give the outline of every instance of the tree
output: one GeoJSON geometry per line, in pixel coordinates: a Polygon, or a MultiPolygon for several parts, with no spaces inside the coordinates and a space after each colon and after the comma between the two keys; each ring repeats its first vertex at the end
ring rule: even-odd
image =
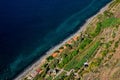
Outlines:
{"type": "Polygon", "coordinates": [[[53,59],[53,56],[49,56],[47,59],[47,61],[49,61],[53,59]]]}
{"type": "Polygon", "coordinates": [[[66,48],[67,47],[70,49],[72,49],[72,46],[70,44],[66,44],[66,48]]]}

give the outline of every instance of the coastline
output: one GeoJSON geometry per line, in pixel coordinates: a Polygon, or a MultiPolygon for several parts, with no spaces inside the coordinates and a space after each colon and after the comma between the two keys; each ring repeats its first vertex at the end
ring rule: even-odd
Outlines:
{"type": "Polygon", "coordinates": [[[76,35],[80,34],[80,32],[84,31],[89,23],[99,14],[103,13],[106,9],[107,11],[108,6],[112,3],[112,1],[107,4],[102,8],[94,15],[92,17],[88,18],[84,24],[85,25],[80,26],[80,30],[79,28],[78,31],[71,35],[60,43],[46,52],[42,57],[39,58],[41,59],[39,59],[34,63],[31,65],[27,67],[29,68],[27,68],[14,79],[15,80],[20,80],[30,72],[34,69],[41,65],[42,63],[46,58],[46,57],[50,56],[53,52],[57,50],[62,46],[69,40],[76,35]]]}

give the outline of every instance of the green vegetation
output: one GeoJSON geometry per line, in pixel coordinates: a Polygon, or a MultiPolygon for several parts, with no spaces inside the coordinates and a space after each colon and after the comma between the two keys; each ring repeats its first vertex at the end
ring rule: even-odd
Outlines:
{"type": "Polygon", "coordinates": [[[113,17],[109,18],[103,19],[105,20],[101,22],[101,26],[104,28],[111,27],[115,26],[114,27],[119,24],[120,24],[120,19],[118,18],[113,17]]]}
{"type": "Polygon", "coordinates": [[[57,66],[55,65],[59,63],[59,60],[58,59],[54,59],[49,66],[50,69],[53,69],[57,66]]]}
{"type": "Polygon", "coordinates": [[[62,61],[58,64],[59,66],[57,67],[63,68],[65,64],[67,64],[72,58],[78,54],[78,50],[75,50],[73,51],[67,55],[68,54],[65,54],[62,61]]]}
{"type": "Polygon", "coordinates": [[[51,76],[49,76],[45,79],[48,80],[53,80],[53,77],[51,76]]]}
{"type": "Polygon", "coordinates": [[[113,0],[115,1],[111,3],[109,7],[111,8],[117,4],[120,3],[120,0],[113,0]]]}
{"type": "Polygon", "coordinates": [[[57,77],[53,80],[64,80],[64,79],[66,76],[66,72],[62,72],[59,76],[55,76],[57,77]]]}
{"type": "Polygon", "coordinates": [[[93,45],[91,46],[93,47],[89,48],[89,50],[85,53],[87,53],[80,61],[76,66],[76,68],[78,68],[82,67],[84,63],[86,60],[86,59],[89,60],[90,59],[92,55],[94,55],[97,48],[99,47],[100,43],[101,42],[97,42],[93,45]]]}
{"type": "Polygon", "coordinates": [[[115,47],[116,49],[119,45],[119,41],[116,41],[115,43],[115,47]]]}
{"type": "Polygon", "coordinates": [[[104,43],[103,46],[105,49],[108,49],[111,45],[109,41],[108,43],[104,43]]]}
{"type": "Polygon", "coordinates": [[[102,58],[96,58],[96,61],[92,63],[93,65],[98,66],[101,64],[102,58]]]}
{"type": "Polygon", "coordinates": [[[78,69],[82,67],[84,63],[85,62],[87,62],[85,61],[90,59],[92,55],[94,55],[97,48],[99,47],[100,43],[101,42],[98,42],[94,43],[89,49],[88,48],[86,52],[85,50],[85,53],[81,55],[77,56],[77,59],[76,57],[69,62],[70,63],[65,66],[65,70],[69,71],[71,69],[78,69]],[[72,66],[73,65],[75,66],[72,66]]]}
{"type": "Polygon", "coordinates": [[[95,37],[96,36],[100,33],[102,25],[101,27],[101,23],[97,23],[97,25],[95,29],[91,34],[91,36],[95,37]]]}
{"type": "Polygon", "coordinates": [[[66,48],[67,47],[70,49],[72,49],[72,46],[70,44],[66,44],[66,48]]]}
{"type": "Polygon", "coordinates": [[[101,31],[101,29],[109,27],[114,27],[120,24],[120,19],[113,17],[111,17],[112,15],[113,14],[107,11],[103,14],[105,14],[105,16],[109,16],[111,18],[103,18],[105,19],[101,22],[98,22],[96,27],[95,30],[90,33],[90,35],[94,37],[98,35],[101,31]]]}
{"type": "Polygon", "coordinates": [[[86,45],[90,44],[90,43],[92,40],[88,38],[85,38],[80,45],[81,46],[78,48],[83,49],[87,46],[86,45]]]}
{"type": "Polygon", "coordinates": [[[74,72],[72,70],[69,76],[69,77],[66,78],[66,80],[75,80],[74,77],[74,72]]]}
{"type": "Polygon", "coordinates": [[[116,34],[114,31],[112,34],[113,39],[114,37],[115,39],[116,34]]]}
{"type": "Polygon", "coordinates": [[[48,70],[48,66],[47,66],[42,73],[43,74],[39,74],[32,80],[43,80],[44,79],[46,75],[48,70]]]}
{"type": "Polygon", "coordinates": [[[47,56],[47,61],[49,61],[53,59],[52,55],[51,57],[50,55],[48,58],[47,56]]]}
{"type": "Polygon", "coordinates": [[[107,49],[103,51],[102,54],[103,57],[106,56],[109,51],[107,50],[109,49],[107,49]]]}
{"type": "Polygon", "coordinates": [[[32,80],[38,80],[42,79],[41,76],[42,75],[38,75],[32,80]]]}
{"type": "Polygon", "coordinates": [[[55,53],[59,53],[61,51],[57,50],[56,49],[55,53]]]}
{"type": "Polygon", "coordinates": [[[113,13],[112,13],[107,10],[104,12],[104,16],[109,17],[113,17],[113,13]]]}
{"type": "Polygon", "coordinates": [[[64,49],[63,45],[62,47],[58,48],[60,49],[64,49]]]}
{"type": "Polygon", "coordinates": [[[116,3],[120,3],[120,0],[115,0],[116,3]]]}

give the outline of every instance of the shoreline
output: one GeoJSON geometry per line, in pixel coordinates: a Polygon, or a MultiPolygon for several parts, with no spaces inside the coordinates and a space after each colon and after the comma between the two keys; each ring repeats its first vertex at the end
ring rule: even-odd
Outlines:
{"type": "Polygon", "coordinates": [[[47,51],[44,55],[39,58],[36,62],[29,66],[21,73],[13,80],[20,80],[30,72],[41,65],[43,61],[55,51],[57,50],[62,46],[68,41],[76,35],[80,34],[80,32],[84,31],[86,28],[88,24],[89,26],[89,24],[97,15],[102,13],[106,10],[107,10],[109,6],[113,1],[112,1],[108,3],[104,6],[94,15],[87,19],[85,23],[81,26],[80,27],[77,31],[69,36],[60,43],[47,51]]]}

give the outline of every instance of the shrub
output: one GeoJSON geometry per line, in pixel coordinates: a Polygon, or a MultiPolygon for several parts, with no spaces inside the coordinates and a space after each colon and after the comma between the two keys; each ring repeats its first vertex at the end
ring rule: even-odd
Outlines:
{"type": "Polygon", "coordinates": [[[87,46],[86,45],[90,44],[90,43],[92,40],[88,38],[85,38],[80,45],[81,46],[78,48],[83,49],[87,46]]]}
{"type": "Polygon", "coordinates": [[[54,78],[54,80],[64,80],[65,77],[66,79],[66,72],[63,71],[63,72],[54,78]]]}
{"type": "Polygon", "coordinates": [[[95,56],[95,52],[98,47],[99,47],[100,43],[101,42],[96,42],[86,51],[85,52],[85,53],[81,55],[76,56],[78,57],[73,57],[75,58],[70,61],[72,62],[68,62],[70,63],[66,65],[64,69],[68,71],[71,69],[76,69],[77,70],[83,66],[84,62],[86,62],[87,58],[89,60],[94,54],[95,56]]]}
{"type": "Polygon", "coordinates": [[[112,34],[112,38],[115,38],[116,34],[114,31],[112,34]]]}
{"type": "Polygon", "coordinates": [[[62,47],[58,48],[60,49],[64,49],[63,45],[62,47]]]}
{"type": "Polygon", "coordinates": [[[119,45],[118,46],[119,42],[118,40],[116,43],[115,41],[115,47],[116,49],[119,45]]]}
{"type": "Polygon", "coordinates": [[[75,50],[73,51],[69,54],[64,56],[63,60],[62,60],[60,64],[59,62],[59,66],[57,66],[61,68],[65,66],[64,65],[68,63],[74,56],[78,54],[78,50],[75,50]]]}
{"type": "Polygon", "coordinates": [[[120,24],[120,19],[113,17],[109,18],[104,19],[101,23],[101,25],[103,28],[110,27],[114,27],[119,24],[120,24]]]}
{"type": "Polygon", "coordinates": [[[102,27],[100,22],[98,23],[97,24],[97,25],[95,29],[96,30],[92,32],[91,35],[91,36],[95,37],[96,36],[100,33],[101,29],[101,27],[102,27]]]}
{"type": "Polygon", "coordinates": [[[52,55],[51,57],[50,55],[48,58],[47,56],[47,61],[49,61],[53,59],[52,55]]]}
{"type": "Polygon", "coordinates": [[[109,50],[104,50],[102,53],[102,55],[103,57],[107,55],[108,51],[109,50]]]}
{"type": "Polygon", "coordinates": [[[68,44],[66,44],[66,47],[70,48],[71,49],[72,49],[72,45],[68,44]]]}
{"type": "Polygon", "coordinates": [[[61,51],[57,50],[56,49],[55,53],[59,53],[61,51]]]}

